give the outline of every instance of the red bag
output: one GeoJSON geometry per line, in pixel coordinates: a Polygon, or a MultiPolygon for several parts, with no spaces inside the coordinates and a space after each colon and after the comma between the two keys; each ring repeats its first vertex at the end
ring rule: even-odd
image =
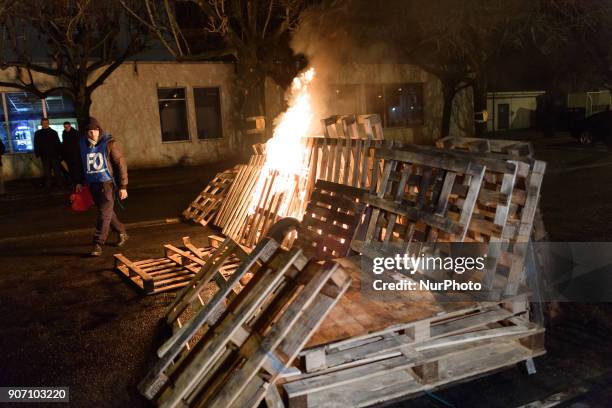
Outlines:
{"type": "Polygon", "coordinates": [[[71,203],[73,211],[81,212],[86,211],[94,205],[94,201],[88,186],[83,186],[80,191],[74,192],[71,196],[71,203]]]}

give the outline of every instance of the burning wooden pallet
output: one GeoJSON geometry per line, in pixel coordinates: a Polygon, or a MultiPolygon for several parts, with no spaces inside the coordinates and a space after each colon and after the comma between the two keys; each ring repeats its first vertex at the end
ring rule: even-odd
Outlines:
{"type": "Polygon", "coordinates": [[[181,405],[230,407],[254,406],[266,396],[267,390],[289,366],[320,322],[350,285],[350,278],[334,263],[323,264],[309,263],[299,249],[283,251],[274,239],[266,238],[258,245],[230,279],[210,300],[170,341],[160,348],[160,359],[139,387],[149,399],[157,395],[160,406],[172,406],[181,405]],[[254,274],[238,296],[231,296],[232,288],[248,270],[254,274]],[[198,344],[188,349],[182,346],[191,340],[198,344]],[[226,309],[221,315],[212,320],[218,309],[226,309]],[[195,340],[196,333],[202,337],[195,340]]]}
{"type": "Polygon", "coordinates": [[[330,117],[324,121],[325,138],[308,138],[304,141],[306,153],[305,164],[307,171],[304,176],[290,181],[291,186],[286,186],[287,182],[275,169],[266,174],[261,174],[266,158],[265,148],[260,146],[245,168],[239,172],[214,222],[217,226],[221,227],[224,234],[243,246],[253,247],[272,225],[281,218],[290,215],[302,216],[316,180],[324,180],[355,187],[365,188],[369,187],[373,160],[372,152],[375,147],[385,146],[390,148],[398,143],[383,140],[381,123],[378,115],[350,115],[330,117]],[[260,191],[254,192],[259,181],[260,191]]]}
{"type": "MultiPolygon", "coordinates": [[[[206,264],[206,260],[216,249],[219,237],[211,236],[210,240],[212,245],[200,248],[192,244],[188,237],[182,238],[186,249],[181,249],[169,244],[164,245],[165,256],[161,258],[132,261],[122,254],[115,254],[115,270],[130,280],[142,293],[149,295],[174,290],[188,285],[204,264],[206,264]]],[[[224,265],[224,271],[229,274],[235,266],[238,259],[234,256],[227,259],[224,265]]]]}
{"type": "Polygon", "coordinates": [[[248,216],[249,208],[249,204],[255,187],[260,175],[265,159],[265,154],[254,154],[250,159],[247,165],[240,169],[215,219],[214,224],[222,228],[225,235],[232,238],[238,242],[237,237],[237,233],[244,224],[248,216]]]}
{"type": "Polygon", "coordinates": [[[335,116],[324,121],[325,137],[306,139],[308,174],[293,180],[291,186],[278,189],[275,169],[262,174],[266,150],[259,148],[246,166],[240,170],[215,220],[229,238],[208,259],[197,276],[168,309],[166,321],[174,327],[174,334],[158,351],[159,360],[140,385],[141,393],[165,406],[256,406],[264,397],[269,406],[364,406],[454,382],[532,358],[543,353],[543,329],[530,322],[524,283],[524,252],[521,245],[529,240],[545,165],[530,158],[521,146],[507,147],[471,141],[449,144],[454,150],[419,147],[384,140],[377,116],[335,116]],[[362,289],[372,286],[373,277],[367,264],[373,258],[410,250],[428,253],[448,251],[447,242],[498,243],[490,248],[486,274],[473,276],[490,287],[503,287],[499,300],[485,302],[475,296],[448,303],[453,297],[428,291],[402,293],[395,299],[377,299],[362,289]],[[272,224],[285,215],[306,213],[292,249],[280,249],[281,239],[263,238],[272,224]],[[241,245],[240,265],[230,277],[219,269],[227,254],[241,245]],[[350,249],[363,255],[335,260],[340,265],[307,263],[307,258],[324,259],[347,255],[350,249]],[[355,234],[360,219],[363,227],[355,234]],[[362,217],[364,203],[369,207],[362,217]]]}
{"type": "Polygon", "coordinates": [[[233,168],[217,174],[214,178],[202,191],[183,213],[184,218],[203,225],[207,225],[216,215],[232,184],[242,166],[237,166],[233,168]]]}

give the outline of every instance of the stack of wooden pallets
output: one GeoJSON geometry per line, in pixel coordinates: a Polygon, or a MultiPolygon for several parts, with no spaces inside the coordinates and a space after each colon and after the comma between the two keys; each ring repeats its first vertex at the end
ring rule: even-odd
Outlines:
{"type": "MultiPolygon", "coordinates": [[[[530,321],[526,292],[522,285],[524,278],[524,255],[517,244],[528,238],[539,193],[544,164],[535,162],[532,168],[515,162],[427,148],[409,148],[403,151],[381,149],[376,152],[376,160],[384,163],[381,178],[363,199],[368,205],[365,232],[352,242],[352,247],[363,255],[336,260],[353,278],[353,285],[341,299],[301,353],[300,374],[284,378],[282,388],[290,406],[367,406],[461,380],[520,362],[531,364],[534,357],[543,354],[543,329],[530,321]],[[412,251],[443,250],[448,242],[496,242],[493,262],[488,262],[488,274],[473,277],[486,283],[492,281],[504,290],[497,301],[484,301],[462,296],[460,303],[445,295],[426,291],[389,294],[384,298],[377,298],[363,289],[372,286],[374,275],[368,269],[372,258],[390,256],[408,249],[412,251]]],[[[405,279],[405,275],[393,274],[392,278],[405,279]]]]}
{"type": "MultiPolygon", "coordinates": [[[[159,405],[167,407],[188,405],[203,407],[235,407],[256,406],[265,398],[278,404],[282,403],[277,393],[269,391],[278,378],[290,371],[293,361],[321,322],[350,285],[350,277],[336,264],[331,262],[323,264],[309,262],[300,249],[282,250],[278,242],[270,237],[262,240],[228,280],[220,285],[208,302],[200,307],[192,317],[184,321],[181,327],[158,351],[159,359],[139,386],[142,393],[149,398],[155,398],[159,405]],[[252,275],[244,286],[240,281],[248,272],[252,275]]],[[[172,321],[179,313],[177,307],[190,296],[186,292],[168,310],[167,318],[172,321]]]]}
{"type": "MultiPolygon", "coordinates": [[[[525,273],[526,251],[534,227],[545,163],[533,159],[530,145],[516,142],[446,139],[436,148],[385,141],[376,116],[333,116],[324,121],[325,137],[307,139],[309,172],[296,191],[306,191],[308,199],[291,201],[304,215],[291,249],[280,247],[287,237],[262,238],[281,215],[276,212],[279,198],[273,195],[274,174],[269,175],[254,213],[248,207],[263,165],[265,152],[260,149],[238,173],[215,220],[228,237],[206,257],[167,310],[165,320],[173,329],[173,335],[158,350],[156,362],[138,389],[161,406],[234,407],[256,407],[264,400],[269,407],[337,407],[368,406],[470,378],[521,362],[533,369],[533,358],[544,353],[543,328],[531,322],[525,273]],[[475,244],[487,260],[484,271],[466,271],[468,279],[482,283],[491,297],[476,293],[441,293],[423,290],[398,292],[381,297],[373,293],[372,259],[397,254],[450,255],[455,243],[475,244]],[[232,254],[238,261],[229,274],[223,267],[232,254]]],[[[439,282],[449,271],[419,270],[420,276],[439,282]]],[[[391,281],[415,278],[391,272],[384,278],[391,281]]]]}

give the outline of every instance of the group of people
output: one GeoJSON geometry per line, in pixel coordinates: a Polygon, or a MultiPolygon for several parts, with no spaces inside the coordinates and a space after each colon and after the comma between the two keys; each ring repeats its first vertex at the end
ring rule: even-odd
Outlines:
{"type": "Polygon", "coordinates": [[[61,142],[56,131],[50,127],[48,118],[41,118],[41,129],[37,130],[34,135],[34,150],[35,156],[41,160],[45,179],[44,186],[51,189],[54,180],[57,186],[60,187],[66,184],[65,176],[65,171],[61,164],[62,160],[66,162],[68,169],[68,177],[73,185],[76,185],[81,173],[80,163],[79,136],[77,131],[70,122],[63,122],[64,129],[61,142]]]}
{"type": "Polygon", "coordinates": [[[81,192],[85,186],[89,189],[98,212],[91,256],[100,256],[111,229],[119,234],[116,246],[123,246],[128,238],[125,227],[119,220],[114,210],[115,194],[121,200],[127,198],[128,175],[126,162],[119,146],[111,135],[106,133],[101,126],[99,121],[90,116],[85,132],[81,135],[69,122],[65,122],[61,143],[56,131],[49,126],[49,121],[46,117],[41,119],[41,128],[34,133],[34,150],[36,157],[41,158],[45,179],[45,186],[50,187],[54,178],[58,186],[64,184],[63,178],[64,172],[61,164],[62,160],[66,162],[71,183],[77,192],[81,192]]]}

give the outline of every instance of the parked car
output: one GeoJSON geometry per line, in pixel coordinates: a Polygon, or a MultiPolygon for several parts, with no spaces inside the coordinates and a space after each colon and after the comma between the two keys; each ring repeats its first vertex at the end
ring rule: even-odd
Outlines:
{"type": "Polygon", "coordinates": [[[581,144],[587,145],[591,145],[597,142],[602,142],[612,148],[612,111],[608,110],[596,113],[588,117],[574,123],[571,130],[571,135],[579,140],[581,144]]]}

